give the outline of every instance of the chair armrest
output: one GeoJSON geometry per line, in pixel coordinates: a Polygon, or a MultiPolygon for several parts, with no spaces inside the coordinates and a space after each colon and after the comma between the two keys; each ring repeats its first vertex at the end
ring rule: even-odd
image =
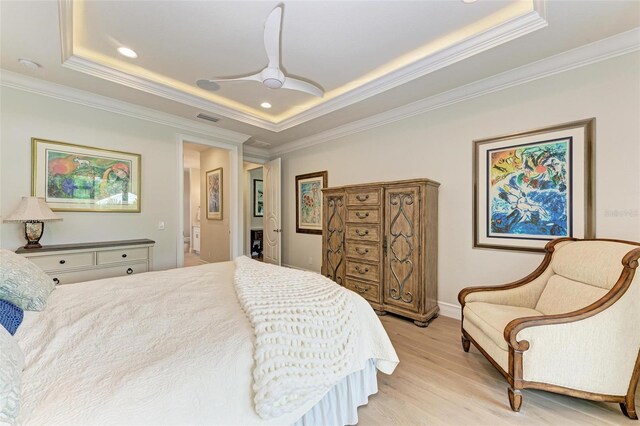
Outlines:
{"type": "MultiPolygon", "coordinates": [[[[467,297],[472,294],[479,296],[476,300],[504,304],[511,304],[517,306],[527,306],[532,304],[522,300],[522,296],[529,291],[523,289],[509,292],[509,294],[503,292],[510,290],[518,289],[531,283],[540,278],[547,270],[552,258],[556,245],[566,242],[576,240],[572,238],[559,238],[548,243],[545,247],[545,256],[542,262],[537,269],[527,276],[514,282],[505,285],[489,286],[468,287],[461,290],[458,296],[458,301],[464,309],[467,297]],[[478,293],[487,293],[481,295],[478,293]]],[[[540,296],[538,291],[536,296],[540,296]]],[[[533,297],[537,302],[537,297],[533,297]]],[[[542,288],[538,290],[542,292],[542,288]]]]}
{"type": "Polygon", "coordinates": [[[504,332],[504,337],[508,344],[516,351],[525,351],[529,349],[529,342],[525,340],[518,341],[517,338],[518,333],[527,328],[557,324],[565,324],[580,321],[593,316],[603,311],[611,306],[615,303],[623,296],[630,286],[635,275],[635,271],[639,264],[640,254],[640,247],[627,253],[622,260],[623,270],[618,280],[608,293],[598,300],[590,305],[581,309],[572,312],[560,314],[518,318],[513,320],[506,325],[504,332]]]}

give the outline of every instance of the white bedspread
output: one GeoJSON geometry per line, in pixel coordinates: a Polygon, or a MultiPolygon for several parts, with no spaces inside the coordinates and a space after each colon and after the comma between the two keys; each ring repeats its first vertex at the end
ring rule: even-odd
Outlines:
{"type": "MultiPolygon", "coordinates": [[[[22,424],[278,424],[292,424],[318,401],[311,401],[296,411],[270,421],[263,420],[254,412],[252,382],[254,333],[238,302],[232,283],[234,268],[233,262],[216,264],[61,286],[54,291],[44,312],[28,312],[16,336],[26,355],[21,413],[18,420],[22,424]]],[[[363,368],[368,358],[378,359],[377,366],[383,372],[392,373],[398,359],[382,326],[366,301],[352,294],[361,328],[353,371],[363,368]]]]}

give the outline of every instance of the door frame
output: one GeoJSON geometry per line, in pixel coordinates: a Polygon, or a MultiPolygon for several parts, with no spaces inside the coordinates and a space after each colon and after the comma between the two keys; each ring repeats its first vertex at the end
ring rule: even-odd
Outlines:
{"type": "Polygon", "coordinates": [[[184,249],[183,225],[184,217],[182,202],[184,198],[184,143],[189,142],[227,150],[229,154],[230,193],[228,197],[225,193],[225,201],[230,203],[230,242],[229,253],[232,260],[244,253],[243,242],[244,228],[243,207],[243,185],[240,185],[244,177],[242,144],[237,145],[185,134],[177,134],[177,174],[178,204],[177,208],[178,212],[176,244],[177,251],[176,256],[176,264],[177,268],[184,266],[184,249]]]}

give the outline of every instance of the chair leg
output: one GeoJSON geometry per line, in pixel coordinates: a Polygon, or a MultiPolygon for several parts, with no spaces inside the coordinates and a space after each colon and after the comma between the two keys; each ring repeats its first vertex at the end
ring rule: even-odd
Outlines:
{"type": "Polygon", "coordinates": [[[634,395],[630,398],[629,396],[627,397],[625,402],[624,403],[620,403],[620,407],[623,414],[630,419],[637,420],[638,420],[638,417],[635,408],[635,395],[634,395]]]}
{"type": "Polygon", "coordinates": [[[470,340],[463,334],[461,337],[461,341],[463,349],[465,352],[469,352],[470,346],[470,340]]]}
{"type": "Polygon", "coordinates": [[[508,389],[508,393],[509,401],[511,408],[514,412],[519,412],[521,407],[523,398],[522,394],[520,390],[509,387],[508,389]]]}

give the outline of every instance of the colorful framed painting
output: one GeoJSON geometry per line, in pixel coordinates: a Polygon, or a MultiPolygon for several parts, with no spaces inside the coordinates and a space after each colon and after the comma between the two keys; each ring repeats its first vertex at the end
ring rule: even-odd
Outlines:
{"type": "Polygon", "coordinates": [[[223,168],[218,168],[206,172],[206,191],[207,219],[218,220],[223,220],[223,168]]]}
{"type": "Polygon", "coordinates": [[[43,197],[51,209],[55,211],[112,212],[141,212],[141,155],[132,153],[97,148],[61,142],[32,138],[32,196],[43,197]]]}
{"type": "Polygon", "coordinates": [[[322,234],[322,189],[327,187],[328,176],[327,171],[318,172],[301,175],[295,177],[296,189],[296,233],[322,234]]]}
{"type": "Polygon", "coordinates": [[[595,238],[594,207],[594,148],[595,118],[519,133],[474,141],[473,187],[474,207],[474,247],[500,249],[532,251],[543,251],[546,242],[560,237],[595,238]]]}
{"type": "Polygon", "coordinates": [[[253,182],[253,217],[264,217],[264,209],[263,186],[263,180],[255,179],[253,182]]]}

